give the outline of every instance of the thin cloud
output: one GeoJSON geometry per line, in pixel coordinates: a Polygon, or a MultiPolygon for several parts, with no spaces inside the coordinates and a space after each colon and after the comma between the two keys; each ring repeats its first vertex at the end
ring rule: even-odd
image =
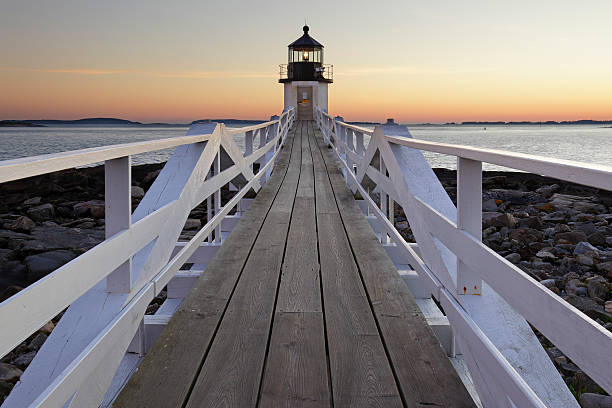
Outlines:
{"type": "Polygon", "coordinates": [[[20,71],[42,73],[60,74],[87,75],[97,76],[104,75],[137,74],[163,78],[204,79],[242,79],[273,78],[279,75],[273,71],[271,72],[247,72],[225,71],[205,71],[197,70],[172,72],[154,71],[144,71],[125,69],[76,69],[54,68],[25,68],[5,67],[0,69],[4,71],[20,71]]]}
{"type": "Polygon", "coordinates": [[[383,74],[414,75],[443,75],[466,74],[483,73],[497,71],[495,68],[484,68],[475,70],[473,69],[447,69],[427,68],[407,67],[403,67],[364,67],[334,72],[334,75],[339,76],[357,76],[383,74]]]}
{"type": "Polygon", "coordinates": [[[30,72],[53,73],[67,74],[82,75],[114,75],[126,73],[135,72],[130,70],[104,69],[56,69],[34,68],[24,68],[22,69],[11,69],[14,70],[22,70],[30,72]]]}

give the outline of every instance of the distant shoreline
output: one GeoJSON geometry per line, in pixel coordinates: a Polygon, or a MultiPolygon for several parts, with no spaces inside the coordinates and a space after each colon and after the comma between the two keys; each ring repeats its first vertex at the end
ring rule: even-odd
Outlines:
{"type": "MultiPolygon", "coordinates": [[[[84,118],[75,120],[41,119],[11,120],[0,120],[0,127],[43,127],[66,126],[123,126],[146,127],[187,127],[194,123],[211,122],[222,122],[226,124],[240,125],[265,122],[267,120],[259,119],[209,119],[197,120],[190,123],[170,123],[160,122],[146,123],[114,118],[84,118]]],[[[575,121],[541,121],[537,122],[529,121],[471,121],[439,123],[404,123],[405,126],[481,126],[552,126],[575,125],[610,125],[603,128],[612,128],[612,120],[577,120],[575,121]]],[[[351,121],[350,123],[356,125],[374,126],[383,124],[377,122],[351,121]]]]}

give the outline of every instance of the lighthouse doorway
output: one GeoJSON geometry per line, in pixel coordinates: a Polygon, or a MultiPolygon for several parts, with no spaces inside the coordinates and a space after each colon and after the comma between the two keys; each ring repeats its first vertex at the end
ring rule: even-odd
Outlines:
{"type": "Polygon", "coordinates": [[[312,87],[298,87],[297,90],[298,120],[313,120],[313,92],[312,87]]]}

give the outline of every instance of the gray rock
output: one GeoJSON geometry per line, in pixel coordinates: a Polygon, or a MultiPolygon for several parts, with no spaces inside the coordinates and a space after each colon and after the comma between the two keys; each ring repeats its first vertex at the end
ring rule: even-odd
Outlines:
{"type": "Polygon", "coordinates": [[[556,286],[556,281],[553,279],[547,279],[540,281],[540,285],[541,284],[546,287],[550,289],[551,288],[556,286]]]}
{"type": "MultiPolygon", "coordinates": [[[[565,285],[565,290],[568,295],[577,295],[578,289],[578,288],[583,287],[582,283],[580,280],[576,279],[570,279],[565,285]]],[[[586,294],[586,291],[583,293],[586,294]]]]}
{"type": "Polygon", "coordinates": [[[593,245],[602,246],[606,244],[606,236],[602,233],[597,231],[593,233],[589,235],[588,235],[587,239],[589,243],[593,245]]]}
{"type": "Polygon", "coordinates": [[[543,259],[547,259],[552,260],[556,259],[556,256],[550,252],[544,250],[540,250],[536,255],[538,257],[543,259]]]}
{"type": "Polygon", "coordinates": [[[4,262],[12,259],[13,257],[13,251],[9,249],[4,248],[0,248],[0,263],[4,263],[4,262]]]}
{"type": "Polygon", "coordinates": [[[578,254],[575,259],[579,264],[587,266],[593,266],[594,264],[594,262],[593,257],[583,254],[578,254]]]}
{"type": "Polygon", "coordinates": [[[20,261],[15,260],[13,261],[8,261],[0,263],[0,288],[5,288],[11,286],[18,286],[23,287],[27,286],[27,269],[20,261]]]}
{"type": "Polygon", "coordinates": [[[131,197],[134,198],[139,199],[144,197],[145,193],[144,189],[140,187],[136,186],[131,186],[131,197]]]}
{"type": "Polygon", "coordinates": [[[512,253],[508,255],[504,258],[514,264],[516,264],[520,262],[521,260],[521,255],[517,253],[512,253]]]}
{"type": "Polygon", "coordinates": [[[498,209],[498,207],[495,201],[495,199],[487,199],[489,200],[485,200],[482,204],[482,207],[483,211],[490,212],[496,212],[498,209]]]}
{"type": "Polygon", "coordinates": [[[25,232],[30,232],[37,225],[31,219],[25,216],[20,216],[12,222],[4,226],[9,230],[25,232]]]}
{"type": "Polygon", "coordinates": [[[612,397],[600,394],[590,393],[584,393],[580,395],[580,404],[582,408],[612,408],[612,397]]]}
{"type": "Polygon", "coordinates": [[[543,225],[540,219],[536,216],[534,216],[530,217],[524,218],[519,221],[519,226],[522,227],[537,229],[542,229],[543,225]]]}
{"type": "Polygon", "coordinates": [[[186,224],[185,222],[184,230],[193,230],[200,229],[201,227],[201,221],[198,219],[193,219],[189,218],[191,219],[187,219],[186,224]]]}
{"type": "Polygon", "coordinates": [[[541,202],[545,200],[543,196],[537,193],[528,191],[507,190],[503,189],[492,189],[487,191],[483,195],[486,200],[491,199],[500,200],[504,203],[508,203],[516,205],[521,205],[537,203],[541,202]]]}
{"type": "Polygon", "coordinates": [[[104,218],[105,210],[105,206],[104,201],[98,200],[90,200],[90,201],[78,203],[73,206],[73,210],[75,214],[80,217],[84,216],[88,214],[95,218],[104,218]]]}
{"type": "Polygon", "coordinates": [[[595,255],[599,254],[599,250],[588,242],[583,241],[578,243],[577,243],[575,247],[573,252],[575,255],[582,254],[587,254],[592,256],[595,255]]]}
{"type": "Polygon", "coordinates": [[[402,230],[408,229],[409,225],[407,221],[400,221],[396,223],[396,227],[397,229],[402,230]]]}
{"type": "Polygon", "coordinates": [[[32,351],[18,355],[14,360],[13,358],[12,364],[16,365],[16,366],[24,368],[28,366],[36,355],[36,351],[32,351]]]}
{"type": "Polygon", "coordinates": [[[4,363],[0,363],[0,381],[4,381],[12,383],[16,382],[22,374],[22,370],[21,370],[14,366],[9,364],[4,363]]]}
{"type": "Polygon", "coordinates": [[[605,273],[609,278],[612,278],[612,261],[607,261],[609,262],[600,263],[596,266],[597,270],[601,273],[605,273]]]}
{"type": "Polygon", "coordinates": [[[607,281],[604,277],[596,276],[586,279],[586,286],[588,291],[588,295],[592,298],[597,298],[604,299],[605,295],[608,291],[608,285],[607,281]]]}
{"type": "Polygon", "coordinates": [[[55,214],[55,210],[53,204],[48,203],[33,207],[27,210],[28,215],[34,220],[39,221],[49,220],[54,218],[55,214]]]}
{"type": "Polygon", "coordinates": [[[40,254],[32,255],[25,258],[25,263],[28,269],[28,278],[30,282],[34,282],[60,267],[69,261],[75,258],[75,254],[73,252],[66,250],[57,250],[40,254]]]}
{"type": "Polygon", "coordinates": [[[607,301],[606,303],[605,301],[604,308],[605,312],[610,313],[612,314],[612,301],[607,301]]]}
{"type": "Polygon", "coordinates": [[[45,252],[62,249],[67,249],[76,250],[80,252],[91,248],[104,240],[104,231],[89,229],[90,230],[83,229],[69,228],[57,226],[41,226],[34,229],[30,235],[25,236],[29,239],[22,242],[20,249],[24,251],[45,252]]]}
{"type": "Polygon", "coordinates": [[[28,345],[29,349],[34,350],[39,350],[42,346],[46,340],[48,336],[46,334],[42,333],[38,333],[30,342],[28,345]]]}
{"type": "Polygon", "coordinates": [[[521,228],[513,230],[510,234],[510,238],[524,244],[534,242],[540,242],[543,238],[543,233],[537,230],[528,228],[521,228]]]}
{"type": "Polygon", "coordinates": [[[573,244],[578,244],[579,242],[586,241],[586,237],[587,238],[585,233],[581,231],[571,231],[567,232],[562,232],[558,233],[555,235],[556,241],[563,240],[573,244]]]}
{"type": "Polygon", "coordinates": [[[41,200],[41,197],[35,197],[28,199],[23,202],[23,205],[29,206],[30,205],[36,205],[40,204],[41,200]]]}
{"type": "Polygon", "coordinates": [[[608,236],[610,237],[606,237],[606,245],[611,246],[612,246],[612,236],[608,236]]]}
{"type": "Polygon", "coordinates": [[[537,189],[536,188],[536,193],[540,194],[545,197],[547,198],[560,189],[560,187],[557,183],[552,185],[544,186],[537,189]]]}
{"type": "Polygon", "coordinates": [[[566,212],[560,211],[556,211],[546,215],[542,218],[543,221],[548,222],[564,222],[567,220],[568,216],[566,212]]]}

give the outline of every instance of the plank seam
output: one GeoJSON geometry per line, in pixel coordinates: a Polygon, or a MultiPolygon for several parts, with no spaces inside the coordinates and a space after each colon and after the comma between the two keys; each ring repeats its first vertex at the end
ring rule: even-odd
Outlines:
{"type": "MultiPolygon", "coordinates": [[[[265,373],[268,362],[269,352],[277,306],[279,290],[282,277],[282,267],[285,261],[285,257],[287,248],[288,238],[291,228],[291,219],[292,219],[295,206],[295,199],[297,195],[298,187],[301,176],[301,160],[302,152],[301,145],[303,134],[303,124],[300,128],[300,165],[298,168],[298,177],[295,186],[294,199],[292,204],[291,213],[289,217],[289,221],[286,234],[284,247],[280,265],[281,265],[278,276],[274,303],[272,310],[270,323],[263,364],[260,376],[256,403],[256,407],[259,407],[262,396],[262,390],[265,373]]],[[[290,162],[287,168],[287,173],[289,172],[289,168],[291,164],[293,153],[290,157],[290,162]]],[[[281,189],[284,182],[284,178],[281,184],[281,189]]],[[[294,135],[293,143],[295,143],[295,137],[294,135]]]]}
{"type": "MultiPolygon", "coordinates": [[[[181,405],[181,408],[185,408],[190,398],[213,343],[229,306],[231,298],[232,298],[240,280],[247,262],[253,250],[265,223],[272,208],[274,201],[279,193],[288,171],[288,165],[285,169],[285,173],[279,183],[278,188],[266,212],[266,214],[249,251],[243,262],[241,269],[226,303],[220,318],[217,323],[214,330],[209,343],[196,371],[184,400],[181,405]]],[[[292,149],[295,137],[292,137],[291,142],[291,149],[289,152],[289,163],[293,153],[292,149]]],[[[286,143],[285,147],[288,147],[286,143]]]]}
{"type": "Polygon", "coordinates": [[[348,241],[349,247],[359,274],[359,277],[366,295],[367,300],[377,328],[378,336],[380,339],[391,370],[394,378],[397,390],[402,402],[402,405],[407,408],[408,406],[407,401],[402,388],[387,345],[381,329],[378,317],[375,312],[367,286],[363,277],[361,268],[357,260],[354,248],[349,236],[342,213],[340,209],[336,195],[336,191],[332,182],[329,172],[329,168],[325,159],[325,155],[320,147],[320,144],[317,140],[317,147],[322,157],[322,161],[326,171],[334,197],[342,225],[348,241]]]}
{"type": "MultiPolygon", "coordinates": [[[[317,259],[319,266],[319,290],[321,302],[321,310],[323,322],[325,346],[326,358],[326,366],[328,378],[328,385],[330,392],[330,407],[334,408],[334,397],[330,358],[329,345],[328,340],[327,321],[325,311],[325,299],[323,295],[323,283],[321,265],[321,255],[319,239],[318,240],[319,232],[319,228],[317,216],[317,208],[316,189],[313,184],[313,189],[315,213],[314,222],[315,220],[315,229],[317,240],[317,259]]],[[[310,134],[308,138],[309,150],[312,158],[313,156],[310,134]]],[[[316,176],[314,169],[314,158],[313,161],[313,180],[316,176]]],[[[313,133],[312,137],[315,137],[314,132],[313,133]]],[[[319,149],[316,145],[315,148],[319,149]]]]}

